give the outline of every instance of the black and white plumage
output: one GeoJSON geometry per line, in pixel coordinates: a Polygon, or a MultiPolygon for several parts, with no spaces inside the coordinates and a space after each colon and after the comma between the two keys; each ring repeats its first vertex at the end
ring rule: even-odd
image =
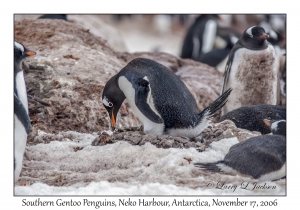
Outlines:
{"type": "Polygon", "coordinates": [[[238,128],[246,129],[250,131],[257,131],[262,133],[260,134],[267,134],[271,132],[270,127],[265,124],[263,120],[265,119],[274,120],[286,120],[286,107],[275,105],[270,105],[265,104],[261,105],[258,105],[244,106],[231,111],[227,113],[220,118],[219,122],[221,122],[225,120],[229,120],[233,121],[238,128]]]}
{"type": "MultiPolygon", "coordinates": [[[[223,172],[234,175],[238,174],[242,174],[250,176],[261,181],[277,180],[286,176],[286,120],[281,120],[272,123],[271,128],[273,135],[263,135],[251,138],[239,143],[234,145],[231,147],[223,160],[212,163],[195,163],[195,166],[204,169],[215,172],[223,172]]],[[[270,121],[266,121],[266,125],[270,125],[270,121]]]]}
{"type": "Polygon", "coordinates": [[[228,56],[235,43],[238,41],[238,37],[233,34],[226,34],[219,37],[225,42],[225,46],[221,48],[215,48],[210,51],[206,53],[201,54],[197,60],[198,61],[202,63],[204,63],[216,68],[219,69],[221,69],[217,67],[223,63],[223,61],[225,66],[225,64],[228,56]]]}
{"type": "Polygon", "coordinates": [[[194,137],[201,133],[209,124],[212,118],[223,106],[226,102],[226,100],[232,89],[226,91],[208,107],[199,113],[196,102],[192,95],[179,77],[166,67],[152,60],[143,58],[136,58],[130,62],[117,74],[110,79],[105,86],[103,91],[102,100],[104,105],[107,110],[111,120],[111,124],[113,128],[116,126],[116,116],[123,101],[127,98],[129,104],[135,114],[143,124],[145,133],[155,133],[159,135],[165,133],[172,136],[179,136],[194,137]]]}
{"type": "Polygon", "coordinates": [[[265,32],[263,28],[258,26],[253,26],[245,30],[241,37],[231,50],[226,66],[224,75],[222,93],[229,87],[233,89],[232,93],[228,99],[228,103],[223,108],[224,113],[226,113],[242,106],[261,104],[266,104],[277,105],[279,102],[280,92],[278,76],[278,72],[276,68],[275,55],[274,47],[266,40],[270,37],[265,32]]]}
{"type": "Polygon", "coordinates": [[[27,138],[28,133],[29,135],[30,129],[30,121],[28,113],[28,106],[27,95],[24,77],[23,72],[21,68],[21,63],[24,58],[35,55],[35,52],[28,50],[20,43],[14,41],[14,150],[15,148],[14,157],[15,180],[16,182],[21,172],[22,166],[23,156],[25,149],[27,138]]]}
{"type": "Polygon", "coordinates": [[[217,31],[217,25],[218,15],[208,14],[203,14],[201,15],[195,19],[194,23],[189,28],[184,40],[181,53],[181,58],[190,58],[194,60],[198,60],[200,55],[204,53],[206,53],[212,50],[214,45],[215,40],[217,31]]]}

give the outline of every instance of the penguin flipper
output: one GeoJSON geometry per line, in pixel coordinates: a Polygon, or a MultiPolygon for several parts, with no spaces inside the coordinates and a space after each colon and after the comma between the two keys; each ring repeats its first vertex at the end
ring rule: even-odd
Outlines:
{"type": "Polygon", "coordinates": [[[26,110],[21,101],[17,96],[18,95],[14,94],[14,111],[15,115],[16,115],[23,125],[27,133],[28,135],[30,131],[30,119],[28,115],[26,110]]]}
{"type": "Polygon", "coordinates": [[[224,74],[223,79],[223,84],[221,94],[224,93],[224,90],[227,89],[227,84],[231,69],[232,64],[234,57],[235,52],[239,49],[244,47],[239,43],[239,40],[234,46],[231,51],[228,58],[226,65],[224,74]]]}
{"type": "Polygon", "coordinates": [[[163,123],[163,121],[160,116],[157,115],[153,109],[155,108],[154,105],[155,104],[151,104],[150,99],[152,98],[151,94],[151,90],[149,82],[147,80],[140,78],[138,78],[133,85],[134,85],[135,93],[135,103],[139,110],[150,120],[156,123],[163,123]],[[153,108],[150,107],[152,106],[153,108]]]}

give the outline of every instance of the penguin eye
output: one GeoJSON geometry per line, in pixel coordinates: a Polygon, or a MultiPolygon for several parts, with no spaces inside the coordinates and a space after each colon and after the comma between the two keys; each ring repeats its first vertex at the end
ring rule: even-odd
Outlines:
{"type": "Polygon", "coordinates": [[[106,96],[105,95],[102,101],[104,105],[108,107],[112,107],[113,105],[113,103],[108,100],[106,96]]]}

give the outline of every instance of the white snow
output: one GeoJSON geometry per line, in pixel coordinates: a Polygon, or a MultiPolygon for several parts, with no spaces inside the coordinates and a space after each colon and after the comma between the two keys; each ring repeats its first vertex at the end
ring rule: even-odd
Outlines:
{"type": "MultiPolygon", "coordinates": [[[[211,162],[223,159],[230,147],[238,142],[237,138],[224,139],[217,142],[213,142],[210,148],[203,152],[198,152],[195,148],[183,149],[172,148],[168,149],[158,148],[149,143],[141,146],[134,146],[122,141],[116,143],[103,146],[90,146],[96,135],[94,134],[86,134],[69,131],[60,133],[56,136],[60,141],[52,141],[47,144],[43,143],[31,146],[27,146],[24,158],[23,170],[20,177],[20,182],[25,181],[29,184],[25,186],[18,186],[19,181],[15,187],[15,195],[214,195],[218,194],[223,195],[285,195],[285,180],[281,180],[274,182],[268,182],[258,183],[275,186],[273,190],[268,189],[250,190],[242,189],[241,183],[248,183],[253,188],[254,184],[257,180],[238,175],[234,176],[224,174],[207,172],[194,167],[193,163],[200,162],[211,162]],[[60,181],[57,180],[62,180],[64,186],[53,186],[52,184],[60,181]]],[[[40,132],[38,137],[42,139],[46,139],[54,135],[40,132]]]]}

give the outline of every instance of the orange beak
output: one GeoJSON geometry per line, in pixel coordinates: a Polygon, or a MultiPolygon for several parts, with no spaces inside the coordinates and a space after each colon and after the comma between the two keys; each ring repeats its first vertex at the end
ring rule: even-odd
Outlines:
{"type": "Polygon", "coordinates": [[[113,111],[112,110],[111,118],[111,122],[112,128],[115,128],[116,126],[116,122],[113,111]]]}
{"type": "Polygon", "coordinates": [[[33,51],[28,51],[25,53],[29,56],[33,56],[37,54],[33,51]]]}
{"type": "Polygon", "coordinates": [[[269,120],[265,119],[263,120],[266,126],[267,125],[269,128],[271,126],[271,122],[269,120]]]}
{"type": "Polygon", "coordinates": [[[265,34],[260,35],[259,38],[265,39],[269,39],[271,37],[269,35],[265,33],[265,34]]]}

